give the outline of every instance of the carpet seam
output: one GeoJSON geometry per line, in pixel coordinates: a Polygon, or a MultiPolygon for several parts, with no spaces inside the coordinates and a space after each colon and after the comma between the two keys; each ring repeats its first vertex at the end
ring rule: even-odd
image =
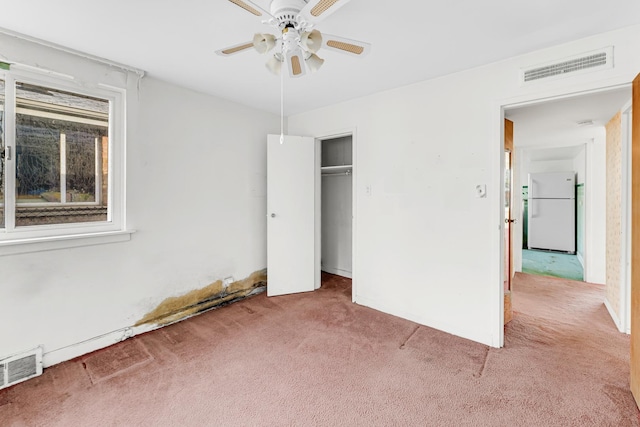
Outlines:
{"type": "Polygon", "coordinates": [[[403,350],[408,342],[415,334],[419,329],[421,327],[419,326],[420,325],[416,326],[412,333],[409,335],[399,347],[400,350],[403,350]]]}
{"type": "Polygon", "coordinates": [[[482,365],[477,376],[477,378],[482,378],[487,364],[488,356],[491,350],[489,347],[487,347],[482,365]]]}

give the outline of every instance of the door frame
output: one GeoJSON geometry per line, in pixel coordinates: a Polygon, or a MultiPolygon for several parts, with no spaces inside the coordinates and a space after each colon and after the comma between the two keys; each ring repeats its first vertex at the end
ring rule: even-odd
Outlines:
{"type": "MultiPolygon", "coordinates": [[[[505,169],[504,148],[504,129],[505,109],[528,106],[579,96],[595,94],[612,90],[627,88],[631,91],[632,81],[627,80],[607,85],[600,83],[587,84],[583,89],[575,89],[570,91],[563,87],[554,92],[534,92],[520,97],[498,100],[494,103],[494,116],[493,120],[494,126],[494,134],[498,143],[493,145],[493,157],[495,164],[492,184],[498,189],[498,194],[492,207],[492,217],[497,219],[499,233],[498,238],[493,240],[494,254],[498,254],[498,262],[494,264],[494,283],[491,300],[492,304],[492,324],[494,328],[492,343],[493,347],[504,347],[504,341],[504,261],[505,257],[504,248],[505,230],[504,223],[505,219],[503,203],[505,195],[504,173],[505,169]]],[[[631,204],[631,197],[627,194],[627,203],[631,204]]],[[[629,300],[630,295],[625,295],[629,300]]]]}
{"type": "MultiPolygon", "coordinates": [[[[323,141],[342,137],[351,136],[352,140],[352,232],[352,302],[356,304],[358,295],[357,290],[357,248],[357,203],[358,175],[357,146],[357,128],[345,128],[338,130],[323,132],[315,136],[320,151],[323,141]]],[[[316,191],[316,200],[320,201],[317,206],[317,213],[320,225],[317,228],[317,238],[320,243],[320,248],[317,256],[320,257],[322,252],[321,247],[321,200],[322,178],[318,175],[316,191]]],[[[321,166],[322,158],[321,153],[316,157],[318,174],[321,175],[321,166]]],[[[317,268],[321,268],[320,261],[317,268]]]]}
{"type": "Polygon", "coordinates": [[[632,245],[631,234],[631,205],[632,201],[631,190],[632,186],[631,177],[632,168],[631,157],[632,149],[631,130],[632,100],[631,100],[621,108],[622,120],[621,128],[622,132],[621,149],[622,153],[621,176],[621,181],[622,185],[621,192],[623,196],[621,199],[621,212],[622,216],[621,221],[621,283],[619,327],[620,331],[627,334],[631,334],[631,249],[632,245]]]}

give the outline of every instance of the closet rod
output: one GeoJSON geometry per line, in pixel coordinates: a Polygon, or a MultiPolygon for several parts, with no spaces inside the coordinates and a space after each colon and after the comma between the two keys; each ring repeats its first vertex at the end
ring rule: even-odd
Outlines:
{"type": "Polygon", "coordinates": [[[346,171],[348,172],[338,173],[323,173],[320,175],[324,177],[327,176],[349,176],[351,175],[351,171],[346,171]]]}

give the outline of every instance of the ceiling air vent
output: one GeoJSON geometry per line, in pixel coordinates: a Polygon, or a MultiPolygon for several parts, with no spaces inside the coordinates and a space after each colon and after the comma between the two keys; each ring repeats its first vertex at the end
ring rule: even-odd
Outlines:
{"type": "Polygon", "coordinates": [[[23,353],[0,359],[0,389],[13,385],[31,378],[42,374],[43,367],[42,362],[42,347],[23,353]]]}
{"type": "Polygon", "coordinates": [[[608,47],[597,51],[589,52],[574,56],[558,62],[550,63],[533,67],[529,67],[522,70],[522,83],[527,83],[544,79],[556,78],[579,74],[592,71],[613,68],[613,47],[608,47]]]}

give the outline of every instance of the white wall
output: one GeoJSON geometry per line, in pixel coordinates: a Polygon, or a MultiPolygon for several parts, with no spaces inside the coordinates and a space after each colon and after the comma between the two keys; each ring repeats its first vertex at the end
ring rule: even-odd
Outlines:
{"type": "Polygon", "coordinates": [[[355,262],[356,302],[473,340],[496,346],[502,343],[502,197],[501,159],[502,105],[510,105],[630,82],[640,69],[640,27],[630,27],[482,67],[289,117],[290,134],[319,136],[357,127],[356,223],[355,262]],[[609,45],[615,46],[616,68],[521,86],[517,81],[521,68],[567,57],[609,45]],[[477,184],[487,185],[487,198],[477,198],[474,191],[477,184]]]}
{"type": "Polygon", "coordinates": [[[576,184],[584,184],[586,177],[586,143],[584,147],[574,158],[573,161],[573,168],[572,170],[576,171],[576,184]]]}
{"type": "MultiPolygon", "coordinates": [[[[266,134],[279,132],[279,120],[276,116],[216,98],[196,93],[146,76],[140,83],[139,94],[135,94],[136,84],[130,87],[126,180],[128,227],[137,230],[128,242],[5,256],[0,257],[2,295],[0,302],[0,356],[44,345],[46,365],[74,357],[93,349],[113,343],[122,337],[123,328],[130,327],[165,298],[203,287],[216,280],[230,276],[241,279],[266,266],[266,134]]],[[[86,60],[68,57],[61,64],[82,70],[86,60]]],[[[96,72],[86,72],[84,78],[97,80],[102,76],[96,72]]],[[[48,51],[35,58],[57,57],[48,51]]],[[[59,65],[57,60],[48,62],[53,69],[59,65]]],[[[34,58],[22,57],[26,62],[34,58]]]]}
{"type": "Polygon", "coordinates": [[[584,275],[587,282],[602,284],[606,283],[606,133],[603,127],[600,132],[591,143],[586,144],[586,157],[585,202],[586,207],[585,218],[585,268],[584,275]]]}
{"type": "MultiPolygon", "coordinates": [[[[356,302],[495,347],[502,344],[502,230],[501,134],[503,127],[501,106],[630,82],[640,69],[640,27],[635,26],[486,66],[290,117],[289,133],[315,136],[337,134],[346,129],[357,129],[356,221],[356,302]],[[611,45],[615,47],[617,68],[521,87],[518,83],[520,68],[611,45]],[[475,198],[475,185],[487,185],[487,198],[475,198]]],[[[127,170],[128,224],[137,231],[129,242],[0,257],[1,284],[0,313],[2,356],[43,344],[49,365],[121,339],[123,331],[168,296],[177,295],[230,275],[238,279],[266,266],[265,134],[279,132],[278,117],[145,77],[137,96],[134,83],[124,81],[129,91],[127,170]]],[[[1,42],[0,56],[78,76],[87,84],[98,81],[108,67],[85,66],[85,60],[50,53],[10,38],[1,42]]],[[[587,213],[596,222],[599,212],[587,213]]],[[[595,248],[586,256],[598,256],[595,248]]]]}
{"type": "Polygon", "coordinates": [[[531,173],[564,172],[575,171],[573,159],[547,160],[540,160],[536,161],[528,160],[525,153],[525,162],[521,171],[521,178],[523,185],[528,185],[528,174],[531,173]]]}
{"type": "Polygon", "coordinates": [[[321,214],[322,222],[321,230],[322,242],[322,254],[321,261],[322,271],[346,277],[352,277],[352,176],[342,175],[344,176],[327,176],[322,178],[322,210],[321,214]]]}

